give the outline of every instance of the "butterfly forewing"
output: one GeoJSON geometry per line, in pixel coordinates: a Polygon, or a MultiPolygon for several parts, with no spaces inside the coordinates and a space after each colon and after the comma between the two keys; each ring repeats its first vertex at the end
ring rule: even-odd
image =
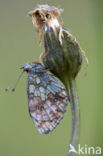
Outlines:
{"type": "Polygon", "coordinates": [[[27,90],[28,98],[29,109],[30,115],[38,131],[42,134],[46,134],[50,132],[58,125],[60,121],[63,117],[66,110],[68,99],[66,92],[63,86],[52,76],[46,72],[37,72],[37,73],[32,71],[32,72],[29,73],[28,78],[27,90]]]}

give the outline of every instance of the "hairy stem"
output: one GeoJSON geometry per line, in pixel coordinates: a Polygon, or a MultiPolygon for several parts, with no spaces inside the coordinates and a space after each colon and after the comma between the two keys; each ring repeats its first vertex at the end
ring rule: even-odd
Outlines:
{"type": "Polygon", "coordinates": [[[70,97],[71,108],[72,114],[72,133],[70,143],[68,152],[68,156],[73,156],[75,153],[71,151],[72,147],[75,148],[76,151],[78,143],[79,142],[80,128],[80,116],[79,101],[77,91],[77,90],[76,86],[75,81],[71,80],[73,81],[69,81],[69,85],[68,86],[67,91],[70,97]]]}

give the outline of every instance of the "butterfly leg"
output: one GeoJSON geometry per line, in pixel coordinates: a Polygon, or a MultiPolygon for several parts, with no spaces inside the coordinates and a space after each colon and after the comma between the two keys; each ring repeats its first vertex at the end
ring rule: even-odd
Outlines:
{"type": "Polygon", "coordinates": [[[38,62],[42,64],[43,64],[42,61],[44,58],[50,54],[49,50],[47,53],[44,53],[44,52],[40,54],[39,58],[36,60],[31,63],[34,63],[38,62]]]}

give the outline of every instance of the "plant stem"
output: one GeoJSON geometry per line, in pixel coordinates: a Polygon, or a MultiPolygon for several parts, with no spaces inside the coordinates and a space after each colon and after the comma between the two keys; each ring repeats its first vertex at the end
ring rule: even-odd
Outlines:
{"type": "Polygon", "coordinates": [[[75,81],[71,80],[70,82],[69,80],[69,84],[67,88],[67,91],[70,97],[71,108],[72,114],[72,133],[70,143],[68,152],[68,156],[72,156],[76,153],[72,152],[70,152],[71,146],[70,148],[71,144],[73,148],[74,147],[76,151],[79,140],[80,130],[80,116],[79,101],[77,91],[77,89],[75,81]]]}

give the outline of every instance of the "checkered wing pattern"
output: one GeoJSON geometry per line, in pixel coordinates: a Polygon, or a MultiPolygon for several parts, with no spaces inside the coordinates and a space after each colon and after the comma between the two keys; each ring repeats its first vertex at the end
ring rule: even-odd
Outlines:
{"type": "Polygon", "coordinates": [[[29,109],[30,115],[38,131],[42,134],[46,134],[50,132],[54,129],[56,128],[60,121],[63,117],[65,112],[66,112],[66,109],[68,101],[68,97],[64,88],[55,78],[46,72],[41,72],[43,73],[39,73],[33,74],[34,73],[29,73],[28,78],[27,90],[28,98],[29,109]]]}

